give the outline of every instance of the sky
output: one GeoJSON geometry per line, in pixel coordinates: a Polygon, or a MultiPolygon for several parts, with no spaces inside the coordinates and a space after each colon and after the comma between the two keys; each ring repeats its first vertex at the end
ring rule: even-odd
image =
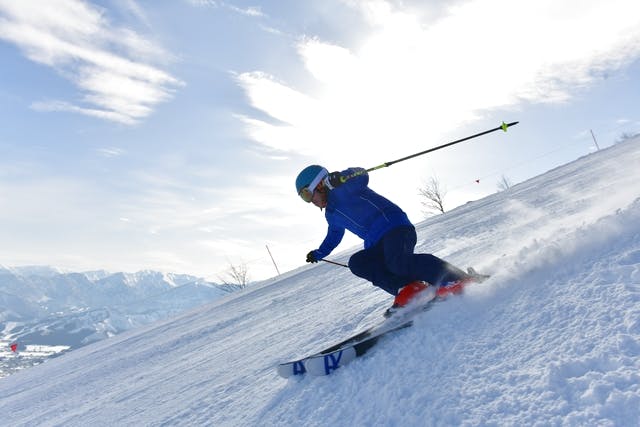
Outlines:
{"type": "MultiPolygon", "coordinates": [[[[322,211],[299,200],[293,183],[298,172],[308,164],[321,164],[331,171],[356,166],[368,168],[512,121],[521,122],[506,133],[499,132],[370,173],[370,186],[402,207],[415,224],[425,218],[418,190],[433,175],[446,188],[445,207],[449,209],[495,192],[502,176],[514,184],[597,150],[609,146],[640,129],[640,4],[636,1],[528,1],[482,0],[435,2],[378,0],[250,1],[177,0],[169,2],[124,0],[102,1],[58,0],[45,2],[0,0],[0,266],[47,265],[70,270],[136,271],[146,269],[197,275],[215,281],[225,276],[230,265],[245,265],[252,280],[266,279],[284,271],[303,265],[307,252],[318,247],[327,230],[322,211]]],[[[360,244],[354,236],[347,236],[337,251],[360,244]]]]}

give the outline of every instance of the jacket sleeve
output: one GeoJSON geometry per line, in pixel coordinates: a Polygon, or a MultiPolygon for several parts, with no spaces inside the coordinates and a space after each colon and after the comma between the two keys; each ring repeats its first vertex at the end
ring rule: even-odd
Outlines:
{"type": "Polygon", "coordinates": [[[326,237],[318,249],[315,251],[317,259],[325,258],[327,256],[338,246],[342,239],[346,229],[336,226],[329,225],[326,237]]]}
{"type": "MultiPolygon", "coordinates": [[[[337,198],[347,198],[351,195],[360,192],[363,188],[367,186],[369,179],[368,173],[365,169],[357,167],[352,167],[340,172],[343,177],[353,176],[340,186],[330,191],[336,192],[337,198]]],[[[326,237],[320,246],[315,252],[316,258],[319,259],[326,257],[340,244],[345,232],[345,228],[339,225],[334,224],[328,218],[329,225],[326,237]]]]}

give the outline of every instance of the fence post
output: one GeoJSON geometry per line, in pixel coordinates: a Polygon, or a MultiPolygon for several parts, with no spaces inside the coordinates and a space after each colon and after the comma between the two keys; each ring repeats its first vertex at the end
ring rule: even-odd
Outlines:
{"type": "Polygon", "coordinates": [[[274,259],[268,246],[269,245],[265,245],[266,248],[273,263],[278,275],[280,275],[280,272],[274,259]]]}
{"type": "Polygon", "coordinates": [[[600,148],[598,144],[595,136],[592,130],[590,129],[591,134],[598,151],[600,150],[600,148]]]}

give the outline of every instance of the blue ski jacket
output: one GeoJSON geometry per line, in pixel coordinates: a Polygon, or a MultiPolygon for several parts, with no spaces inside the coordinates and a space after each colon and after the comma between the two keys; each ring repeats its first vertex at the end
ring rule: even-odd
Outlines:
{"type": "Polygon", "coordinates": [[[362,168],[350,168],[341,172],[341,176],[350,176],[357,172],[361,174],[349,179],[343,184],[329,191],[328,196],[325,217],[328,224],[328,230],[325,239],[315,253],[317,259],[326,257],[336,248],[343,238],[345,229],[350,231],[364,240],[364,248],[368,249],[377,243],[384,234],[393,229],[400,226],[412,225],[404,211],[395,204],[372,190],[367,186],[369,179],[368,173],[362,168]]]}

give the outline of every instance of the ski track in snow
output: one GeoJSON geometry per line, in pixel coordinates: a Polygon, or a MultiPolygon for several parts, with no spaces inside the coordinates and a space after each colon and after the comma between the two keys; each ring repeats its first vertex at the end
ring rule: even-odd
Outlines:
{"type": "MultiPolygon", "coordinates": [[[[77,350],[33,368],[0,380],[0,406],[7,425],[100,425],[331,426],[382,425],[589,425],[640,426],[640,167],[640,139],[636,138],[583,158],[499,193],[418,224],[420,250],[434,253],[462,267],[470,265],[493,274],[487,282],[470,286],[464,296],[455,296],[418,317],[414,326],[384,338],[371,353],[327,377],[278,378],[275,364],[319,350],[377,321],[391,298],[343,269],[327,264],[300,268],[173,319],[156,323],[77,350]]],[[[347,252],[335,260],[347,262],[347,252]]]]}

